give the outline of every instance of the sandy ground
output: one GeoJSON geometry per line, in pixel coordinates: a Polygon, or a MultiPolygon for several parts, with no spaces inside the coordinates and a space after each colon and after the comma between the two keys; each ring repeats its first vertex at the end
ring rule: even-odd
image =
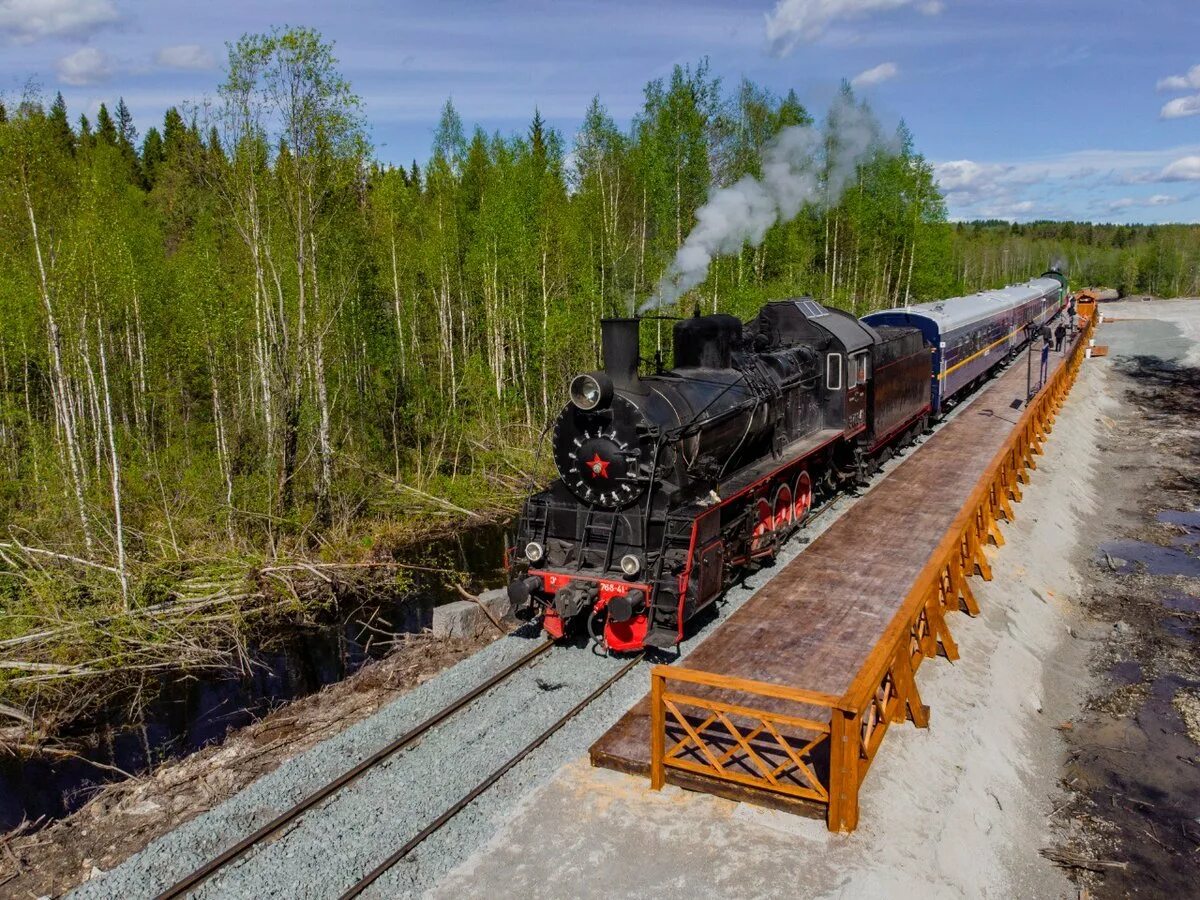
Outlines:
{"type": "Polygon", "coordinates": [[[1064,734],[1069,748],[1062,780],[1068,794],[1055,819],[1064,826],[1059,847],[1077,867],[1072,874],[1093,898],[1200,896],[1200,617],[1200,357],[1200,299],[1105,304],[1113,321],[1102,328],[1099,342],[1110,346],[1109,364],[1095,370],[1103,376],[1104,416],[1095,452],[1086,462],[1105,491],[1096,517],[1090,521],[1080,557],[1088,578],[1082,607],[1104,634],[1089,662],[1097,677],[1083,709],[1064,734]]]}
{"type": "MultiPolygon", "coordinates": [[[[962,652],[960,661],[930,660],[917,675],[922,697],[932,710],[930,729],[892,728],[861,792],[861,826],[853,835],[830,835],[822,822],[670,788],[651,794],[644,780],[593,768],[581,759],[550,777],[499,834],[440,884],[433,897],[487,894],[496,897],[631,896],[678,897],[1075,897],[1078,888],[1038,851],[1061,844],[1064,824],[1055,821],[1067,798],[1059,783],[1066,749],[1064,735],[1096,683],[1088,663],[1108,638],[1111,627],[1086,616],[1079,602],[1090,580],[1088,527],[1106,499],[1098,468],[1088,464],[1098,440],[1111,427],[1105,373],[1111,359],[1088,362],[1055,428],[1002,549],[991,551],[995,581],[972,581],[983,613],[976,619],[955,615],[949,624],[962,652]]],[[[1160,315],[1147,304],[1142,315],[1160,315]]]]}

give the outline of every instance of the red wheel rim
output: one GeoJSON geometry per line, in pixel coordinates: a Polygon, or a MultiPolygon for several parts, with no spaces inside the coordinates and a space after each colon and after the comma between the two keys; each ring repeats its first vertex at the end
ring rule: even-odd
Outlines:
{"type": "Polygon", "coordinates": [[[804,470],[797,476],[794,494],[794,518],[797,523],[802,522],[812,508],[812,482],[808,472],[804,470]]]}
{"type": "Polygon", "coordinates": [[[778,488],[775,495],[773,524],[774,530],[779,530],[787,526],[793,518],[792,490],[785,484],[778,488]]]}

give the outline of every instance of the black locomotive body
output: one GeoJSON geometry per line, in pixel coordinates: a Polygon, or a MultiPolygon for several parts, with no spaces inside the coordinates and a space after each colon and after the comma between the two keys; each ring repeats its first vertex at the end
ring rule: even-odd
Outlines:
{"type": "Polygon", "coordinates": [[[544,629],[556,638],[585,628],[607,648],[618,651],[674,646],[682,639],[684,624],[718,597],[740,569],[768,557],[806,519],[816,498],[833,491],[843,481],[862,478],[875,458],[924,429],[930,408],[931,355],[917,329],[900,327],[871,328],[850,315],[807,299],[770,302],[748,324],[728,315],[697,316],[674,324],[672,370],[639,375],[639,320],[611,319],[602,321],[604,371],[578,375],[553,431],[553,454],[560,478],[528,500],[518,523],[511,597],[541,613],[544,629]]]}

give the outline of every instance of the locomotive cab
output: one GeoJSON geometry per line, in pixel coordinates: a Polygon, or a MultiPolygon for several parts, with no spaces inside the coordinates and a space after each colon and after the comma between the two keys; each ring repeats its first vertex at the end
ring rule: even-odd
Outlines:
{"type": "Polygon", "coordinates": [[[848,313],[821,305],[810,297],[767,303],[746,329],[756,337],[756,347],[768,350],[779,347],[802,345],[811,348],[819,361],[816,400],[821,410],[821,427],[836,428],[851,436],[865,427],[866,389],[870,376],[870,351],[873,341],[872,332],[848,313]]]}

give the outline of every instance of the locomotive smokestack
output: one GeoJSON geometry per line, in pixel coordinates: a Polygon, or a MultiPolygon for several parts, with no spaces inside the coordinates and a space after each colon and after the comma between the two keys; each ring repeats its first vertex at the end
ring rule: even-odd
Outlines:
{"type": "Polygon", "coordinates": [[[640,320],[636,318],[606,318],[601,320],[603,367],[616,388],[630,388],[637,383],[640,342],[640,320]]]}

